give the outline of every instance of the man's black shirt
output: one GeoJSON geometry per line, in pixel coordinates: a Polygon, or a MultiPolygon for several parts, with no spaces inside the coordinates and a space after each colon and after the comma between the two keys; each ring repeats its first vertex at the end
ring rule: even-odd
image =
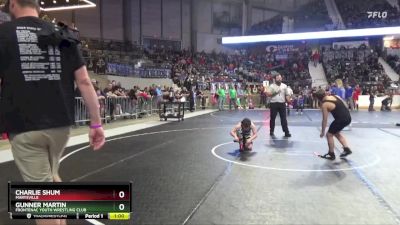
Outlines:
{"type": "Polygon", "coordinates": [[[0,106],[0,131],[15,133],[53,128],[72,125],[74,122],[74,72],[85,64],[76,42],[69,45],[62,45],[61,47],[48,45],[39,47],[37,33],[40,31],[49,31],[54,30],[54,25],[35,17],[22,17],[11,22],[5,23],[0,25],[0,77],[2,80],[0,106]]]}

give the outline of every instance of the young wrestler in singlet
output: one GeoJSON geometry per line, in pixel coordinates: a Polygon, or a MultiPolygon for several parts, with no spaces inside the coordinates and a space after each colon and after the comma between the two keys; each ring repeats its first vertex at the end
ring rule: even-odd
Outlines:
{"type": "Polygon", "coordinates": [[[255,123],[252,123],[250,119],[246,118],[245,118],[232,129],[230,133],[233,138],[234,136],[234,141],[240,143],[240,152],[247,151],[251,151],[253,146],[253,142],[257,137],[257,130],[254,124],[255,123]]]}
{"type": "Polygon", "coordinates": [[[319,90],[316,94],[316,96],[322,104],[321,105],[321,110],[323,115],[322,126],[320,137],[325,136],[325,130],[327,125],[327,121],[329,112],[331,113],[334,118],[334,120],[329,127],[328,131],[326,134],[329,150],[327,154],[320,156],[323,158],[331,160],[335,160],[334,145],[334,141],[333,137],[336,137],[343,146],[344,150],[340,156],[342,158],[352,153],[349,147],[345,138],[341,133],[342,129],[351,124],[351,116],[348,107],[340,97],[335,95],[330,96],[326,95],[325,90],[319,90]]]}

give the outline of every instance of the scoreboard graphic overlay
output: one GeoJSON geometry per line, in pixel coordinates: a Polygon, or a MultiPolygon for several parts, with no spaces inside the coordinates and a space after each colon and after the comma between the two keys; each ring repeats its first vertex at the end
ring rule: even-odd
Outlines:
{"type": "Polygon", "coordinates": [[[81,183],[36,183],[8,182],[8,194],[9,200],[8,211],[11,219],[98,219],[121,220],[129,220],[132,212],[132,205],[131,198],[132,182],[120,183],[81,183]]]}

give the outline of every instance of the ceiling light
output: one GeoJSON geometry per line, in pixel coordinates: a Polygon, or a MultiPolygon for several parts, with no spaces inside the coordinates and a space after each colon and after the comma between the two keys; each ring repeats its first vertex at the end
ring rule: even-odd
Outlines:
{"type": "Polygon", "coordinates": [[[299,40],[320,39],[333,38],[358,37],[378,36],[383,35],[387,35],[400,34],[400,27],[383,27],[379,28],[353,29],[346,30],[326,31],[315,32],[295,33],[264,35],[243,36],[225,37],[222,38],[222,43],[226,44],[253,43],[262,42],[290,41],[299,40]]]}

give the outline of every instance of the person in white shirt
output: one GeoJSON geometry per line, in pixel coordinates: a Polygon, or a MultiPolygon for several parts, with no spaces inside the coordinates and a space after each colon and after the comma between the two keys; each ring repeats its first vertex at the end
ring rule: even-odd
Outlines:
{"type": "Polygon", "coordinates": [[[279,73],[275,78],[275,83],[270,85],[268,89],[266,91],[267,96],[271,97],[270,104],[270,136],[274,136],[275,120],[278,113],[279,113],[281,121],[282,129],[285,134],[285,137],[291,137],[291,135],[288,128],[286,114],[286,102],[289,102],[290,98],[286,84],[282,83],[282,77],[279,73]]]}

